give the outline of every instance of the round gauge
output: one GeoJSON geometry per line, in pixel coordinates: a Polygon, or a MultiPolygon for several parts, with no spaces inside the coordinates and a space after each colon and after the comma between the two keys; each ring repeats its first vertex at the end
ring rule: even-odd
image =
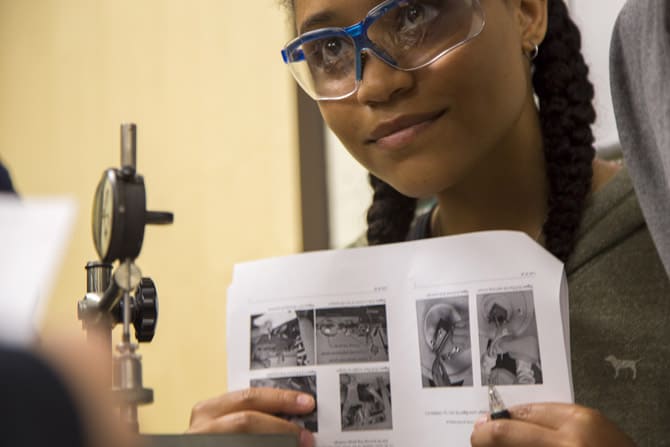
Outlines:
{"type": "Polygon", "coordinates": [[[93,210],[92,229],[96,250],[100,258],[105,260],[109,253],[110,245],[112,238],[112,233],[114,222],[115,185],[116,181],[114,170],[108,170],[104,174],[97,188],[94,200],[93,210]]]}
{"type": "Polygon", "coordinates": [[[173,218],[171,213],[161,212],[147,212],[146,207],[146,198],[143,178],[135,173],[113,169],[108,169],[103,175],[97,187],[94,198],[92,217],[92,229],[94,244],[100,259],[104,262],[113,262],[117,260],[135,259],[140,253],[143,241],[145,225],[149,223],[156,224],[171,223],[173,218]]]}

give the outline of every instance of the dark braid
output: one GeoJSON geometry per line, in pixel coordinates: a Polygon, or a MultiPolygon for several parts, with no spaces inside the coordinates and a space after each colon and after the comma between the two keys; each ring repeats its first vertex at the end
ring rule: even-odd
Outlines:
{"type": "MultiPolygon", "coordinates": [[[[595,113],[592,103],[594,92],[592,84],[588,80],[588,70],[581,53],[581,34],[571,19],[563,0],[548,0],[548,28],[546,37],[534,62],[533,84],[540,103],[540,117],[544,143],[547,174],[549,183],[548,216],[543,228],[547,249],[560,259],[566,262],[574,247],[575,237],[581,218],[585,199],[590,190],[592,175],[592,162],[595,154],[591,125],[595,119],[595,113]]],[[[372,245],[404,240],[412,220],[416,201],[399,193],[387,184],[370,174],[370,182],[374,190],[373,202],[368,212],[368,243],[372,245]]]]}
{"type": "Polygon", "coordinates": [[[415,213],[416,199],[411,198],[403,195],[386,183],[371,174],[369,180],[374,192],[372,204],[368,210],[367,215],[368,228],[367,233],[367,240],[370,245],[374,245],[393,242],[397,242],[405,240],[415,213]]]}
{"type": "Polygon", "coordinates": [[[571,19],[563,0],[548,0],[548,28],[546,37],[534,62],[533,86],[538,97],[548,180],[549,184],[548,213],[544,228],[546,248],[565,263],[574,248],[576,234],[582,215],[585,199],[590,190],[593,173],[592,164],[595,154],[591,126],[595,119],[595,111],[592,104],[594,89],[588,78],[588,70],[580,50],[582,38],[577,27],[571,19]]]}

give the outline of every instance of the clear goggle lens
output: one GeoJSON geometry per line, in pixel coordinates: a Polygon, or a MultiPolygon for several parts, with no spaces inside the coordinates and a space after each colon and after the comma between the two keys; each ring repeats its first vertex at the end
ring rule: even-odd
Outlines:
{"type": "Polygon", "coordinates": [[[362,75],[361,52],[365,51],[373,54],[394,68],[405,71],[415,70],[428,65],[479,34],[484,27],[484,15],[477,0],[389,0],[375,7],[362,22],[347,28],[330,28],[308,32],[289,43],[284,50],[285,60],[297,81],[309,95],[318,100],[341,99],[355,92],[362,75]]]}

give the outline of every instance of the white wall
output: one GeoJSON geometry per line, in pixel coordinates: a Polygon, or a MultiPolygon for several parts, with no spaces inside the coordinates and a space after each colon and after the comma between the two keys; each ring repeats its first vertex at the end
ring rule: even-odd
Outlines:
{"type": "Polygon", "coordinates": [[[326,170],[328,194],[329,212],[330,242],[331,247],[340,248],[354,241],[366,228],[366,215],[367,209],[371,202],[372,191],[367,180],[367,171],[350,155],[331,131],[326,127],[326,170]]]}
{"type": "Polygon", "coordinates": [[[590,68],[590,77],[596,88],[595,104],[598,115],[594,128],[597,146],[606,146],[617,142],[618,140],[611,99],[609,77],[609,51],[612,28],[619,12],[626,0],[571,0],[570,5],[571,11],[582,32],[583,42],[583,51],[590,68]]]}
{"type": "MultiPolygon", "coordinates": [[[[576,21],[581,28],[583,39],[583,51],[590,68],[590,76],[595,85],[596,91],[595,101],[598,117],[594,127],[597,147],[610,146],[618,141],[612,107],[610,94],[608,66],[609,42],[614,21],[625,0],[569,0],[568,4],[576,21]]],[[[367,183],[367,172],[350,156],[331,132],[326,128],[327,139],[327,173],[329,193],[330,214],[331,246],[341,247],[356,239],[366,229],[365,214],[371,200],[371,191],[367,183]]]]}

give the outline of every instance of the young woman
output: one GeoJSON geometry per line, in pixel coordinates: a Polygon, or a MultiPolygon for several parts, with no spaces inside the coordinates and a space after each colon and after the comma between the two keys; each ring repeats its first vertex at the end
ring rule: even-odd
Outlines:
{"type": "MultiPolygon", "coordinates": [[[[569,280],[572,369],[577,405],[535,404],[512,410],[512,421],[483,421],[475,426],[471,441],[474,446],[633,445],[627,434],[643,445],[661,445],[670,438],[668,380],[670,287],[647,231],[625,168],[596,159],[590,126],[594,120],[593,90],[580,49],[580,35],[561,0],[295,0],[289,5],[300,37],[285,46],[284,59],[300,84],[318,103],[324,119],[353,156],[370,171],[375,200],[368,213],[367,242],[375,244],[484,230],[507,229],[523,231],[565,262],[569,280]],[[416,219],[416,198],[433,197],[438,205],[416,219]]],[[[198,405],[192,413],[191,431],[298,431],[305,446],[312,442],[310,435],[270,414],[311,411],[312,401],[292,393],[258,389],[229,393],[198,405]]]]}

